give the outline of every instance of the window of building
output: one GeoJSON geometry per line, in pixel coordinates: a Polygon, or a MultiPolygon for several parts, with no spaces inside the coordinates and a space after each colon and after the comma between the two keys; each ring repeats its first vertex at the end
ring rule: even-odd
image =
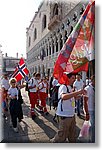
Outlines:
{"type": "Polygon", "coordinates": [[[48,55],[48,48],[47,46],[46,51],[47,57],[48,55]]]}
{"type": "Polygon", "coordinates": [[[49,55],[51,55],[51,45],[49,45],[49,55]]]}
{"type": "Polygon", "coordinates": [[[73,26],[71,26],[70,29],[69,36],[73,30],[73,26]]]}
{"type": "Polygon", "coordinates": [[[29,39],[28,44],[30,48],[31,42],[31,37],[29,35],[29,39]]]}
{"type": "Polygon", "coordinates": [[[46,15],[43,16],[42,25],[42,32],[46,27],[46,15]]]}
{"type": "Polygon", "coordinates": [[[60,51],[62,49],[63,45],[62,34],[60,37],[60,51]]]}
{"type": "Polygon", "coordinates": [[[58,34],[60,31],[59,27],[57,30],[58,34]]]}
{"type": "Polygon", "coordinates": [[[73,17],[73,21],[76,22],[77,20],[77,12],[75,12],[73,17]]]}
{"type": "Polygon", "coordinates": [[[34,42],[36,40],[37,36],[37,29],[35,27],[34,32],[34,42]]]}
{"type": "Polygon", "coordinates": [[[52,55],[54,52],[54,41],[52,41],[52,55]]]}
{"type": "Polygon", "coordinates": [[[82,15],[85,9],[85,5],[84,4],[80,10],[80,15],[82,15]]]}
{"type": "Polygon", "coordinates": [[[56,15],[58,15],[58,5],[57,2],[54,6],[53,13],[53,17],[56,15]]]}
{"type": "Polygon", "coordinates": [[[65,31],[64,42],[65,43],[68,38],[66,29],[65,31]]]}
{"type": "Polygon", "coordinates": [[[56,52],[58,52],[58,39],[56,37],[56,52]]]}
{"type": "Polygon", "coordinates": [[[68,18],[67,22],[67,26],[71,25],[70,24],[70,19],[68,18]]]}
{"type": "Polygon", "coordinates": [[[42,48],[40,52],[40,59],[43,60],[44,60],[44,57],[46,57],[46,53],[44,49],[46,48],[42,48]]]}

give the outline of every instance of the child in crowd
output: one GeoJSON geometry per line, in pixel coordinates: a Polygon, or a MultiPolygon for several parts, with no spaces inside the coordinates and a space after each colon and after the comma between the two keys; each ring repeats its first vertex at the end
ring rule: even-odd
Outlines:
{"type": "Polygon", "coordinates": [[[18,99],[18,90],[16,86],[16,79],[14,78],[13,77],[10,81],[10,88],[8,90],[8,98],[10,101],[10,105],[9,106],[11,118],[12,123],[14,131],[17,132],[18,132],[17,123],[17,117],[19,120],[20,105],[18,99]]]}

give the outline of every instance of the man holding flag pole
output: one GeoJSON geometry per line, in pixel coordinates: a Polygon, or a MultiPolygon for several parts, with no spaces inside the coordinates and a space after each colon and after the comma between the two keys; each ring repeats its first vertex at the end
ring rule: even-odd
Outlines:
{"type": "Polygon", "coordinates": [[[92,32],[94,28],[94,23],[95,11],[94,7],[95,5],[95,1],[93,2],[89,2],[89,3],[86,8],[80,19],[76,25],[73,31],[67,40],[62,49],[55,64],[54,69],[53,76],[62,84],[59,89],[58,96],[59,100],[57,109],[56,113],[59,119],[59,129],[57,133],[53,139],[51,139],[51,142],[65,142],[68,137],[68,139],[69,142],[74,143],[76,142],[75,125],[76,127],[75,116],[75,98],[79,96],[80,95],[86,94],[86,91],[84,90],[73,91],[73,87],[72,87],[75,80],[75,73],[77,73],[81,71],[88,71],[88,58],[86,55],[87,49],[89,49],[91,43],[91,46],[93,43],[94,35],[92,35],[92,32]],[[84,52],[83,50],[84,48],[84,52]]]}

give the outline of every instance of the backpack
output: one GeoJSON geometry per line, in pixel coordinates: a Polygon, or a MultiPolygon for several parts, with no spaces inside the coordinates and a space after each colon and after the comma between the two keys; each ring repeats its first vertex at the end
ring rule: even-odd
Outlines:
{"type": "MultiPolygon", "coordinates": [[[[29,91],[28,82],[26,82],[25,92],[26,91],[30,92],[29,91]]],[[[32,78],[32,85],[34,81],[33,80],[32,78]]]]}
{"type": "MultiPolygon", "coordinates": [[[[59,86],[55,86],[52,91],[52,98],[51,96],[52,105],[55,109],[56,107],[57,109],[58,103],[61,98],[59,100],[58,97],[58,92],[60,85],[59,86]]],[[[69,90],[67,86],[65,85],[67,87],[67,91],[69,94],[69,90]]],[[[62,108],[61,109],[63,112],[62,108]]]]}
{"type": "Polygon", "coordinates": [[[58,91],[60,86],[54,86],[52,90],[52,95],[51,99],[53,107],[56,108],[58,105],[59,100],[58,97],[58,91]]]}

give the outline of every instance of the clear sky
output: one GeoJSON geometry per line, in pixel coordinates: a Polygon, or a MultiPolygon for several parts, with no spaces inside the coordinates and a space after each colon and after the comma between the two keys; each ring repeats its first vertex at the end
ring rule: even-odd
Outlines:
{"type": "Polygon", "coordinates": [[[19,53],[19,57],[20,57],[22,53],[25,58],[26,54],[26,29],[30,24],[30,22],[33,18],[35,13],[38,9],[39,4],[43,1],[41,0],[0,0],[0,45],[2,45],[1,51],[2,49],[3,53],[3,54],[8,53],[8,56],[12,56],[16,57],[16,53],[18,52],[19,53]]]}

